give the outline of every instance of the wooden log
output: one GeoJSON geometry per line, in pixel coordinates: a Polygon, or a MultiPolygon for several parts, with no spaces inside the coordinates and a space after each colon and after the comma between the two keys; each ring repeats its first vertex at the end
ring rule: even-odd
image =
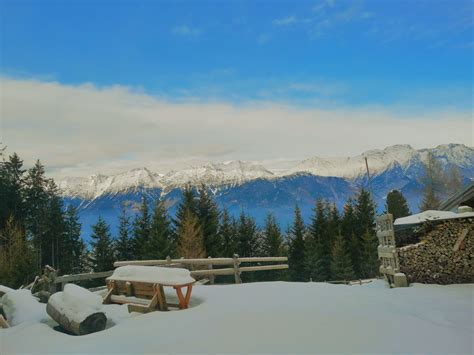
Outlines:
{"type": "Polygon", "coordinates": [[[105,278],[111,276],[113,273],[113,271],[106,271],[102,272],[92,273],[87,273],[71,275],[67,275],[59,276],[54,278],[54,283],[59,283],[66,284],[72,282],[85,280],[89,280],[99,278],[105,278]]]}
{"type": "MultiPolygon", "coordinates": [[[[155,260],[146,260],[124,261],[119,261],[114,263],[114,267],[117,267],[129,265],[156,266],[161,266],[174,264],[174,263],[186,265],[234,265],[234,258],[197,258],[195,259],[177,259],[155,260]]],[[[240,263],[261,262],[284,262],[288,261],[288,257],[249,257],[245,258],[240,258],[239,261],[240,263]]]]}
{"type": "Polygon", "coordinates": [[[235,283],[238,284],[242,283],[241,277],[240,276],[241,272],[239,266],[240,266],[239,257],[237,254],[234,254],[233,259],[233,269],[234,273],[235,283]]]}
{"type": "Polygon", "coordinates": [[[277,265],[268,265],[256,266],[244,267],[240,267],[240,272],[247,272],[258,271],[275,270],[279,270],[288,269],[289,267],[288,265],[284,264],[281,264],[277,265]]]}
{"type": "MultiPolygon", "coordinates": [[[[215,276],[216,275],[213,274],[209,275],[209,281],[212,286],[215,282],[215,276]]],[[[212,270],[213,268],[213,264],[209,264],[208,267],[209,270],[212,270]]],[[[210,255],[208,258],[209,259],[211,259],[210,255]]]]}
{"type": "Polygon", "coordinates": [[[5,328],[3,329],[9,328],[9,324],[8,323],[0,313],[0,328],[5,328]]]}
{"type": "Polygon", "coordinates": [[[87,306],[81,307],[81,314],[77,314],[77,310],[72,310],[63,302],[60,293],[52,296],[47,305],[46,310],[48,314],[52,318],[63,328],[68,332],[77,335],[84,335],[104,330],[106,326],[107,318],[103,312],[98,312],[87,306]]]}

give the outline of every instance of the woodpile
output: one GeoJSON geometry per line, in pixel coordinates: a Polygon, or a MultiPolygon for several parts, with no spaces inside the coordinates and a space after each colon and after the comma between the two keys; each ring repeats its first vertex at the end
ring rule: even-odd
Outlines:
{"type": "Polygon", "coordinates": [[[428,222],[425,229],[427,232],[422,238],[419,243],[402,247],[397,249],[401,272],[406,274],[409,282],[444,284],[466,283],[470,283],[474,282],[474,218],[464,218],[460,219],[456,219],[432,222],[428,222]]]}

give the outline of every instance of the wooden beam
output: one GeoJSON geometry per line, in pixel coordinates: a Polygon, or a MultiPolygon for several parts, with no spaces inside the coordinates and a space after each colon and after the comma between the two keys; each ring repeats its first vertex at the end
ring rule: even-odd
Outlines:
{"type": "MultiPolygon", "coordinates": [[[[233,258],[197,258],[193,259],[179,259],[145,260],[123,261],[119,261],[114,263],[114,267],[117,267],[129,265],[154,266],[167,265],[173,264],[194,265],[231,265],[235,262],[233,258]]],[[[256,262],[284,262],[288,261],[288,257],[248,257],[246,258],[239,258],[239,263],[256,262]]]]}
{"type": "Polygon", "coordinates": [[[54,282],[55,283],[67,283],[77,281],[94,279],[99,278],[105,278],[111,276],[113,273],[113,271],[106,271],[102,272],[92,273],[87,273],[71,275],[66,275],[55,277],[54,282]]]}
{"type": "Polygon", "coordinates": [[[270,270],[277,270],[288,269],[289,267],[288,265],[284,264],[281,264],[277,265],[270,265],[258,266],[244,267],[240,267],[240,271],[243,272],[259,271],[270,270]]]}

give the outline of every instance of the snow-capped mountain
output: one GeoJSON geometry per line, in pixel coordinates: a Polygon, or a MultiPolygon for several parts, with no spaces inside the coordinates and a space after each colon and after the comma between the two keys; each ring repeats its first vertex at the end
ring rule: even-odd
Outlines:
{"type": "Polygon", "coordinates": [[[465,181],[474,180],[474,149],[463,145],[449,144],[434,148],[417,150],[407,145],[399,145],[388,147],[382,150],[370,150],[354,157],[340,158],[322,158],[316,157],[297,162],[291,162],[286,169],[273,169],[254,162],[233,161],[222,163],[209,163],[201,166],[160,174],[143,168],[109,176],[101,175],[79,178],[68,178],[58,183],[64,194],[64,202],[78,207],[82,225],[82,234],[87,239],[90,233],[90,228],[101,215],[115,230],[120,212],[123,205],[133,214],[144,194],[150,203],[160,199],[165,201],[172,216],[180,200],[182,187],[187,184],[194,186],[206,185],[212,192],[218,205],[227,208],[231,214],[237,215],[243,209],[261,223],[268,212],[272,212],[284,228],[291,221],[295,204],[298,204],[305,219],[311,215],[315,200],[321,198],[334,203],[339,208],[363,186],[369,187],[379,210],[384,209],[385,197],[390,190],[398,189],[405,195],[412,211],[416,212],[420,203],[422,186],[419,179],[423,172],[423,165],[430,151],[439,160],[447,172],[451,166],[458,167],[465,181]],[[367,158],[371,177],[369,185],[367,181],[365,158],[367,158]]]}
{"type": "Polygon", "coordinates": [[[122,173],[110,176],[102,175],[93,175],[89,177],[69,177],[58,182],[59,187],[65,196],[76,197],[86,199],[94,199],[106,194],[114,194],[122,192],[127,192],[134,191],[140,188],[149,189],[164,187],[163,180],[163,175],[151,172],[146,168],[138,168],[122,173]]]}
{"type": "Polygon", "coordinates": [[[436,148],[416,150],[409,145],[394,145],[381,150],[370,150],[354,157],[334,158],[327,158],[313,157],[297,163],[292,167],[284,171],[272,171],[260,164],[254,162],[232,161],[221,163],[210,163],[200,166],[177,171],[173,171],[163,174],[152,172],[145,168],[136,169],[115,175],[108,176],[102,175],[93,175],[89,177],[71,177],[58,182],[65,196],[93,199],[106,194],[134,191],[140,188],[148,189],[159,188],[166,192],[189,183],[194,186],[204,185],[212,187],[217,187],[225,185],[235,186],[257,179],[274,179],[302,173],[308,173],[316,176],[339,177],[351,180],[355,180],[366,175],[365,157],[367,159],[371,176],[376,176],[398,165],[405,171],[413,170],[414,166],[419,167],[427,158],[428,152],[432,152],[444,165],[454,165],[463,170],[469,171],[474,169],[474,149],[463,145],[453,144],[436,146],[436,148]]]}

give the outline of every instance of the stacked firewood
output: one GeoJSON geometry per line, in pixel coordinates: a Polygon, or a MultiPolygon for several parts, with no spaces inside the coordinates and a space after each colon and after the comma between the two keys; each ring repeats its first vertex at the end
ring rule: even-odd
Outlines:
{"type": "Polygon", "coordinates": [[[401,272],[405,273],[409,282],[444,284],[465,283],[470,283],[474,282],[474,218],[463,218],[458,219],[430,222],[424,228],[427,232],[421,239],[419,243],[398,248],[398,254],[400,269],[401,272]]]}

